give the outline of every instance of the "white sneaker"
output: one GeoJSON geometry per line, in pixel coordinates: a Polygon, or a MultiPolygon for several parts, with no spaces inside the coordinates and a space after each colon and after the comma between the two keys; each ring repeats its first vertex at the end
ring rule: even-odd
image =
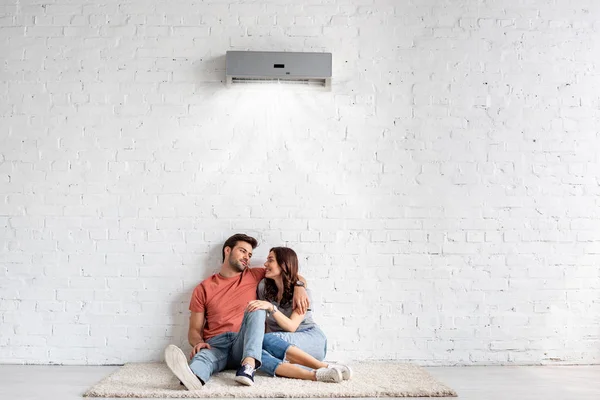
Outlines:
{"type": "Polygon", "coordinates": [[[353,372],[351,368],[348,365],[330,363],[329,365],[328,363],[328,368],[333,368],[338,369],[341,373],[344,381],[345,380],[349,380],[353,376],[353,372]]]}
{"type": "Polygon", "coordinates": [[[174,375],[179,379],[188,390],[200,390],[203,386],[199,379],[192,371],[189,367],[186,356],[181,349],[174,345],[169,345],[165,350],[165,362],[174,375]]]}
{"type": "Polygon", "coordinates": [[[337,369],[333,368],[320,368],[316,370],[316,380],[322,382],[338,383],[343,380],[341,371],[337,369]]]}

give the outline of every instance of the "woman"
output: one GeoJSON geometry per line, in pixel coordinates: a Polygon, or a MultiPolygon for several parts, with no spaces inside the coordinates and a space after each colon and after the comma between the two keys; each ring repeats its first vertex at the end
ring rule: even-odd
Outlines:
{"type": "MultiPolygon", "coordinates": [[[[313,320],[310,308],[304,315],[292,308],[293,289],[298,279],[298,259],[294,250],[284,247],[275,247],[270,250],[267,260],[264,265],[266,269],[265,279],[260,282],[257,291],[258,300],[250,302],[247,311],[253,311],[262,309],[267,311],[266,327],[267,331],[263,343],[263,359],[266,352],[281,360],[285,359],[286,354],[291,363],[305,365],[312,368],[335,368],[341,372],[343,379],[350,379],[352,374],[351,370],[348,366],[323,363],[326,354],[327,340],[325,335],[313,320]],[[310,365],[303,363],[307,361],[310,365]],[[308,353],[304,355],[299,353],[308,353]]],[[[289,376],[280,374],[289,372],[275,369],[272,375],[289,376]]],[[[278,363],[279,368],[287,368],[284,364],[278,363]]],[[[262,370],[269,373],[269,367],[265,366],[262,370]]],[[[310,304],[312,299],[307,288],[310,304]]]]}
{"type": "Polygon", "coordinates": [[[348,367],[341,365],[328,364],[318,360],[302,350],[275,336],[264,336],[260,370],[268,375],[307,380],[336,383],[341,382],[344,378],[344,372],[348,367]],[[310,369],[301,368],[298,364],[309,368],[310,369]]]}

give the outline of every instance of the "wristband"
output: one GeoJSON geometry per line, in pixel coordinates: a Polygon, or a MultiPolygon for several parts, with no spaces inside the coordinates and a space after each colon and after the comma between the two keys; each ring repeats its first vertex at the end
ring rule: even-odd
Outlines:
{"type": "Polygon", "coordinates": [[[268,316],[271,316],[278,311],[277,307],[275,305],[271,305],[273,306],[273,310],[269,312],[268,311],[268,316]]]}

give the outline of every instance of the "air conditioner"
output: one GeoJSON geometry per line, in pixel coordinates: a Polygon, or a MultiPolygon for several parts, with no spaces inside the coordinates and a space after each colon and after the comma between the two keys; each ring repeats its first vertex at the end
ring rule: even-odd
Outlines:
{"type": "Polygon", "coordinates": [[[291,83],[322,86],[327,88],[331,87],[332,65],[332,53],[298,52],[271,52],[249,51],[226,51],[226,77],[227,85],[270,82],[291,83]]]}

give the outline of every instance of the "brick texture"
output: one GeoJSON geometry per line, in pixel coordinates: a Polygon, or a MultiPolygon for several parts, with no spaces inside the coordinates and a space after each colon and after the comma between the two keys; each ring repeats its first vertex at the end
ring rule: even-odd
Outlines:
{"type": "Polygon", "coordinates": [[[165,344],[186,342],[189,296],[194,286],[218,268],[222,241],[235,231],[255,234],[261,241],[253,263],[261,265],[270,246],[289,245],[299,252],[302,272],[315,292],[315,317],[329,337],[329,360],[396,359],[431,365],[480,364],[564,364],[600,362],[600,134],[600,3],[596,0],[562,1],[531,0],[475,1],[415,0],[269,1],[63,0],[6,0],[0,8],[0,363],[110,364],[161,359],[165,344]],[[332,92],[280,86],[226,88],[223,83],[226,50],[327,51],[333,53],[332,92]]]}

